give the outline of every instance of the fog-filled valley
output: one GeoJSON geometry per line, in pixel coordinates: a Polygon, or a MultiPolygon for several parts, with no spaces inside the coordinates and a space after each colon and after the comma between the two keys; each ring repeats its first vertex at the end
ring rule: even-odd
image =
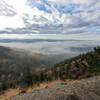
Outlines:
{"type": "Polygon", "coordinates": [[[0,44],[2,46],[10,47],[10,48],[23,50],[34,54],[34,53],[47,55],[51,54],[49,55],[55,55],[66,54],[64,55],[68,54],[70,56],[68,57],[75,56],[81,53],[86,52],[89,50],[91,50],[91,48],[95,47],[100,46],[100,41],[90,41],[86,40],[88,41],[82,40],[67,40],[65,41],[61,40],[63,41],[57,40],[33,40],[35,39],[31,40],[29,43],[27,40],[23,40],[25,41],[23,42],[19,40],[18,39],[16,43],[16,40],[15,40],[8,42],[5,40],[2,42],[0,44]]]}
{"type": "Polygon", "coordinates": [[[69,59],[78,55],[81,54],[85,53],[94,49],[92,48],[95,47],[99,46],[99,41],[76,41],[72,40],[70,41],[39,41],[27,43],[20,42],[16,42],[0,43],[1,47],[0,45],[0,78],[1,80],[14,79],[14,78],[19,76],[23,74],[27,69],[28,68],[30,68],[32,70],[41,70],[46,68],[50,68],[54,66],[55,64],[65,60],[65,59],[69,59]]]}

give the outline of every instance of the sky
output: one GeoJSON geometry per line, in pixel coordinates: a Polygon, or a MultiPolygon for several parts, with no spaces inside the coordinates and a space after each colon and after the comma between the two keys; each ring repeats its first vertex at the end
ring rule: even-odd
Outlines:
{"type": "Polygon", "coordinates": [[[70,39],[83,40],[100,40],[100,0],[0,0],[0,39],[49,39],[66,40],[70,39]]]}

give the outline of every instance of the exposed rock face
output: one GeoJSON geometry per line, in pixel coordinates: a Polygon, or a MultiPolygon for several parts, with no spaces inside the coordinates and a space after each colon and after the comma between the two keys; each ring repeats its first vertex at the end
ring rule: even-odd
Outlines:
{"type": "Polygon", "coordinates": [[[67,82],[64,84],[61,83],[57,84],[54,86],[50,88],[38,89],[39,90],[34,89],[32,93],[29,93],[21,94],[17,96],[12,98],[11,100],[100,100],[100,76],[96,76],[91,78],[86,79],[78,80],[67,82]]]}

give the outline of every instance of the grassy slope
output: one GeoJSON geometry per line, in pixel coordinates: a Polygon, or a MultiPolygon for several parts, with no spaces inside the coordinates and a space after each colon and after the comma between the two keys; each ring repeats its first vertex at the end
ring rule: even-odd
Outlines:
{"type": "Polygon", "coordinates": [[[38,89],[33,89],[32,92],[28,93],[20,94],[14,97],[13,96],[11,100],[100,100],[100,76],[94,76],[96,77],[86,78],[88,79],[77,80],[65,81],[64,83],[60,82],[62,83],[57,83],[53,85],[55,86],[43,88],[41,89],[42,88],[38,89]]]}

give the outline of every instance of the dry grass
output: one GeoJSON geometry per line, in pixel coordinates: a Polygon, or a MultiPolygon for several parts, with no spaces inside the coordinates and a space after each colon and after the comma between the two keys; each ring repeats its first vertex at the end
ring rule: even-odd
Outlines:
{"type": "Polygon", "coordinates": [[[18,89],[12,90],[12,89],[5,92],[5,93],[0,96],[0,100],[100,100],[100,76],[96,76],[91,78],[79,80],[73,80],[59,81],[61,80],[45,83],[43,83],[38,86],[34,85],[33,86],[26,89],[18,89]]]}

